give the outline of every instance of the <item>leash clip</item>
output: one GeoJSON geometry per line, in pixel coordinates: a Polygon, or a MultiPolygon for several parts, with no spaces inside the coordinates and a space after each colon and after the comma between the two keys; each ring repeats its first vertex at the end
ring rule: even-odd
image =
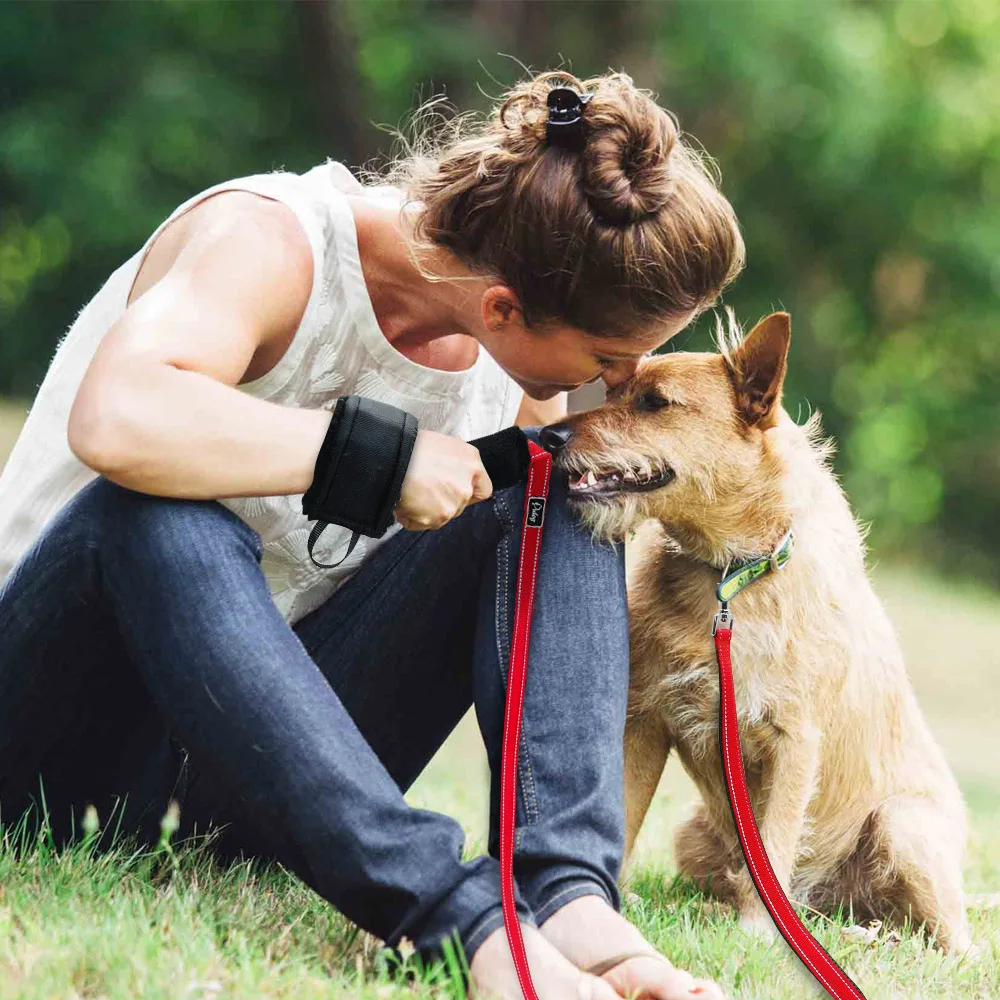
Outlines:
{"type": "Polygon", "coordinates": [[[713,618],[712,635],[716,634],[718,628],[732,629],[734,617],[729,610],[726,602],[722,602],[721,610],[713,618]]]}

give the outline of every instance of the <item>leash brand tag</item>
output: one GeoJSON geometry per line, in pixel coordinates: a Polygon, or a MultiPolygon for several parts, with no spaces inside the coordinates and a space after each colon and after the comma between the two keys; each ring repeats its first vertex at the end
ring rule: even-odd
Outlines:
{"type": "Polygon", "coordinates": [[[545,502],[545,498],[532,496],[528,500],[526,523],[528,527],[538,528],[542,526],[544,520],[545,502]]]}

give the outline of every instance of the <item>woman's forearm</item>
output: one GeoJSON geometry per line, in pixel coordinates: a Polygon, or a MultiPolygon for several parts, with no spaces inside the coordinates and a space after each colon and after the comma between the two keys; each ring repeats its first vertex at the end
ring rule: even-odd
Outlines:
{"type": "Polygon", "coordinates": [[[156,495],[201,499],[305,493],[311,483],[316,459],[332,415],[329,410],[288,407],[258,399],[202,373],[167,364],[136,362],[116,377],[113,391],[105,391],[100,402],[74,407],[69,426],[69,446],[83,463],[124,487],[156,495]]]}

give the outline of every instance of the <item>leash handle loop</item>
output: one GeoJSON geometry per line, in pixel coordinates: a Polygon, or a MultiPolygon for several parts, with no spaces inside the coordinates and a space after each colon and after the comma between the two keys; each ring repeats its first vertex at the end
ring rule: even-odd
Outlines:
{"type": "Polygon", "coordinates": [[[501,766],[500,835],[501,893],[505,929],[518,978],[525,1000],[538,1000],[531,977],[516,908],[513,869],[518,758],[532,616],[538,565],[553,456],[528,438],[530,456],[515,600],[515,610],[508,678],[501,766]]]}
{"type": "Polygon", "coordinates": [[[865,1000],[862,992],[810,933],[792,907],[779,882],[768,859],[753,812],[746,782],[737,721],[736,702],[730,655],[732,628],[732,615],[725,611],[717,615],[713,630],[720,674],[720,739],[724,774],[735,824],[749,872],[761,898],[782,935],[810,972],[834,1000],[865,1000]]]}

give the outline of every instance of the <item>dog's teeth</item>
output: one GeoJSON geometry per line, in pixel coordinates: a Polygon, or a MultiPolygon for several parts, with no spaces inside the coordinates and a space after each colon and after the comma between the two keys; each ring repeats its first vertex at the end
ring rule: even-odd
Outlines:
{"type": "Polygon", "coordinates": [[[624,477],[625,481],[630,482],[636,482],[637,480],[636,474],[630,469],[624,473],[624,477]]]}
{"type": "Polygon", "coordinates": [[[597,480],[592,470],[588,470],[586,474],[585,481],[586,486],[592,486],[596,484],[597,480]]]}

